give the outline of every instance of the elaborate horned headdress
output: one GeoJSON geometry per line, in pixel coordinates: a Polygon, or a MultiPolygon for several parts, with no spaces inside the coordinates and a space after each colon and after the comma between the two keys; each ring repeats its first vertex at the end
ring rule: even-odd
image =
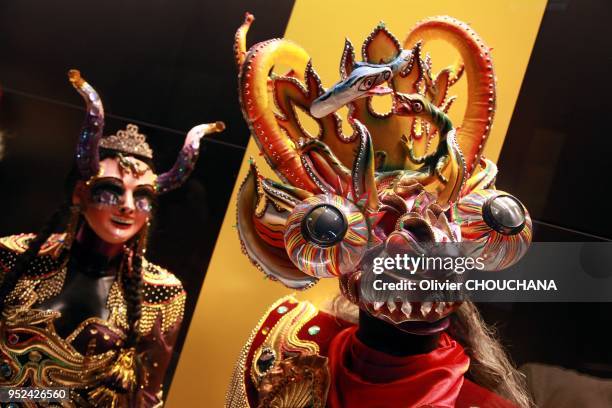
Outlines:
{"type": "Polygon", "coordinates": [[[400,297],[368,304],[357,285],[368,270],[368,254],[382,250],[388,253],[423,253],[426,243],[474,241],[477,253],[486,255],[488,270],[504,269],[522,257],[531,240],[531,220],[524,206],[515,198],[493,188],[497,170],[493,162],[480,157],[492,125],[495,108],[495,80],[490,50],[469,26],[450,17],[429,18],[416,25],[402,44],[381,24],[372,31],[361,47],[362,61],[357,62],[352,42],[346,41],[340,64],[340,81],[325,91],[305,50],[289,40],[275,39],[256,44],[246,51],[246,33],[254,18],[249,14],[237,32],[235,50],[239,73],[239,95],[244,116],[263,156],[283,182],[278,182],[262,177],[253,163],[240,191],[238,207],[238,230],[245,254],[268,276],[292,288],[307,288],[323,277],[340,277],[342,293],[370,312],[394,323],[410,320],[436,320],[453,310],[454,304],[426,305],[415,310],[410,302],[400,297]],[[422,43],[434,38],[446,40],[458,50],[464,63],[433,74],[430,56],[421,56],[422,43]],[[447,92],[462,76],[467,77],[468,94],[467,107],[461,126],[454,128],[447,114],[455,98],[447,92]],[[371,100],[380,94],[391,94],[394,107],[388,112],[376,113],[371,100]],[[319,134],[311,134],[300,123],[297,110],[309,115],[318,123],[319,134]],[[337,109],[348,105],[352,134],[344,134],[337,109]],[[284,75],[274,74],[273,67],[290,66],[290,71],[284,75]]]}
{"type": "MultiPolygon", "coordinates": [[[[99,146],[108,149],[131,155],[152,159],[153,153],[145,140],[145,136],[138,133],[138,128],[134,125],[128,125],[126,131],[120,131],[116,134],[103,138],[104,122],[104,109],[98,94],[92,86],[85,81],[77,70],[69,70],[69,80],[83,98],[86,104],[86,117],[79,138],[76,156],[77,166],[82,179],[87,180],[98,174],[100,168],[99,159],[99,146]]],[[[197,161],[199,154],[200,141],[205,135],[223,130],[226,126],[221,122],[198,125],[188,132],[184,144],[174,165],[169,171],[157,176],[156,189],[158,193],[163,194],[178,187],[187,180],[197,161]]]]}

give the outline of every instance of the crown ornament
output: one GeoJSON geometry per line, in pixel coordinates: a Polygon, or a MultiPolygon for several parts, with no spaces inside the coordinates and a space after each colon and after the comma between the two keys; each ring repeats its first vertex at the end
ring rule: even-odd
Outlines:
{"type": "Polygon", "coordinates": [[[130,155],[135,155],[151,159],[153,158],[153,152],[146,140],[146,135],[139,133],[138,125],[128,124],[125,130],[120,130],[115,134],[102,138],[99,147],[121,152],[130,155]]]}
{"type": "MultiPolygon", "coordinates": [[[[81,75],[78,70],[70,70],[68,74],[70,82],[83,99],[85,103],[86,116],[80,133],[76,151],[76,164],[82,180],[89,180],[100,173],[100,156],[99,147],[113,150],[128,156],[136,156],[149,159],[153,159],[153,152],[146,141],[146,137],[138,132],[138,125],[128,124],[126,130],[121,130],[113,135],[102,137],[104,129],[104,110],[102,102],[98,93],[81,75]]],[[[185,137],[184,143],[172,168],[165,172],[158,175],[155,185],[156,191],[160,194],[176,189],[186,181],[194,168],[198,159],[201,140],[204,136],[224,130],[225,126],[222,122],[217,122],[198,125],[192,128],[185,137]]],[[[123,163],[129,168],[132,161],[128,160],[123,163]]]]}

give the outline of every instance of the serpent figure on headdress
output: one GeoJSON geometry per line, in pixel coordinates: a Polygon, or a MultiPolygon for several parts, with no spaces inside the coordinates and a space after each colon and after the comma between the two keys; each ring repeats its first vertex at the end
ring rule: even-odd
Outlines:
{"type": "MultiPolygon", "coordinates": [[[[372,258],[384,254],[427,255],[432,244],[470,242],[470,255],[483,257],[487,271],[501,270],[515,263],[524,255],[531,240],[531,222],[528,212],[518,199],[494,187],[497,168],[493,162],[481,157],[495,113],[495,80],[490,49],[468,25],[448,16],[428,18],[416,24],[402,44],[380,23],[370,34],[361,47],[362,61],[357,61],[352,43],[347,38],[340,62],[340,79],[326,91],[306,50],[286,39],[274,39],[256,44],[246,51],[246,34],[254,19],[249,13],[236,34],[235,53],[239,71],[239,97],[244,116],[261,153],[281,181],[262,177],[253,159],[238,196],[238,231],[243,250],[260,271],[292,289],[308,289],[321,278],[338,277],[342,296],[360,309],[360,332],[382,320],[385,330],[420,335],[444,336],[478,313],[470,302],[448,301],[415,301],[405,293],[391,292],[386,299],[375,298],[363,284],[372,278],[372,258]],[[434,73],[431,58],[421,50],[432,39],[443,39],[457,50],[463,62],[434,73]],[[459,127],[452,124],[448,113],[456,97],[449,95],[450,88],[464,77],[467,82],[467,107],[459,127]],[[386,113],[377,112],[373,101],[382,94],[392,97],[392,108],[386,113]],[[344,133],[339,108],[347,107],[352,134],[344,133]],[[299,117],[307,114],[318,126],[318,133],[305,128],[299,117]],[[286,73],[276,73],[276,67],[288,68],[286,73]]],[[[304,326],[344,333],[306,303],[290,298],[278,302],[261,321],[243,352],[228,398],[228,406],[288,406],[280,402],[295,398],[304,406],[359,406],[333,378],[335,335],[329,333],[321,343],[312,332],[304,333],[304,326]],[[289,371],[316,390],[309,393],[283,381],[289,371]],[[286,324],[284,330],[273,335],[270,327],[286,324]],[[313,356],[324,358],[331,368],[322,362],[314,363],[313,356]]],[[[518,375],[512,374],[503,386],[478,371],[478,355],[469,355],[476,363],[469,373],[485,387],[496,390],[520,405],[526,401],[521,394],[518,375]]],[[[429,394],[417,403],[447,406],[429,394]]],[[[487,336],[490,347],[498,344],[487,336]]],[[[506,361],[502,350],[499,359],[506,361]]],[[[429,271],[418,271],[424,277],[429,271]]]]}

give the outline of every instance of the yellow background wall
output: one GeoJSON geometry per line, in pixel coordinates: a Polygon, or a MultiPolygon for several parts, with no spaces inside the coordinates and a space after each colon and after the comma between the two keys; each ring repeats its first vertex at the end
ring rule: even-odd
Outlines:
{"type": "MultiPolygon", "coordinates": [[[[338,80],[338,67],[345,37],[350,38],[355,46],[358,59],[362,42],[381,19],[401,42],[416,22],[424,17],[446,14],[469,23],[493,50],[494,66],[498,81],[498,105],[492,133],[485,150],[486,157],[496,160],[499,155],[545,6],[546,0],[461,0],[377,0],[371,1],[297,0],[284,36],[298,43],[311,54],[314,66],[326,87],[338,80]]],[[[168,398],[166,407],[223,407],[225,393],[238,353],[261,315],[273,301],[290,292],[279,284],[268,281],[251,265],[246,256],[242,255],[235,225],[235,204],[238,187],[246,175],[248,157],[255,157],[264,175],[272,176],[263,159],[259,159],[256,145],[251,140],[247,150],[196,308],[168,398]]],[[[337,292],[337,281],[329,279],[298,296],[319,304],[337,292]]],[[[433,44],[425,50],[432,53],[435,73],[454,61],[454,55],[441,44],[433,44]]],[[[455,123],[460,123],[465,101],[464,89],[458,84],[450,93],[459,95],[459,102],[450,111],[455,123]]]]}

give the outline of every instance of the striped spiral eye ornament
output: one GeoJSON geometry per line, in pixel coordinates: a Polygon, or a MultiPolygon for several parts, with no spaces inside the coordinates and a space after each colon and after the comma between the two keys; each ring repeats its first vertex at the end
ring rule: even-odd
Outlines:
{"type": "Polygon", "coordinates": [[[366,251],[369,239],[369,229],[364,215],[354,203],[340,196],[328,194],[321,194],[304,200],[294,208],[287,220],[284,238],[286,251],[295,266],[308,275],[319,278],[336,277],[352,271],[360,262],[366,251]]]}
{"type": "Polygon", "coordinates": [[[526,252],[532,240],[532,222],[527,210],[521,202],[513,196],[500,190],[482,189],[473,192],[461,198],[453,208],[453,219],[461,228],[462,240],[471,252],[470,256],[484,258],[485,269],[489,271],[502,270],[511,266],[520,260],[526,252]]]}

